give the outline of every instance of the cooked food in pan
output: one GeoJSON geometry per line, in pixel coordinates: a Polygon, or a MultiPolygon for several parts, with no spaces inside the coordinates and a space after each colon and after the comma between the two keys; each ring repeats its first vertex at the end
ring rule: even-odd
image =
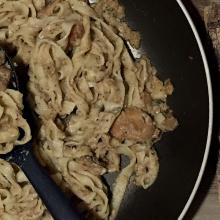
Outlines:
{"type": "MultiPolygon", "coordinates": [[[[152,145],[159,140],[163,132],[172,131],[177,127],[177,121],[167,103],[167,97],[173,93],[173,86],[169,80],[162,82],[157,76],[157,72],[146,56],[137,59],[132,56],[128,45],[138,49],[140,42],[140,37],[138,33],[130,29],[124,21],[124,8],[115,0],[100,0],[95,3],[78,0],[56,0],[49,3],[42,0],[20,0],[14,1],[0,0],[0,40],[17,49],[15,60],[20,60],[29,67],[28,76],[29,104],[38,117],[39,132],[37,137],[33,137],[38,158],[49,172],[52,177],[68,195],[76,197],[79,208],[89,219],[108,219],[113,220],[116,216],[128,184],[135,184],[146,189],[155,181],[159,168],[157,153],[152,145]],[[118,174],[111,191],[106,184],[105,175],[114,172],[118,174]],[[121,166],[122,156],[128,157],[129,161],[125,166],[121,166]]],[[[1,160],[0,179],[0,215],[1,219],[17,219],[21,220],[32,219],[46,219],[50,218],[42,203],[25,177],[17,168],[5,161],[1,160]]],[[[4,66],[0,66],[0,135],[1,153],[7,153],[22,142],[28,141],[31,137],[29,127],[21,115],[22,103],[22,95],[18,92],[7,89],[8,73],[4,66]],[[25,131],[25,137],[19,141],[19,127],[25,131]]]]}

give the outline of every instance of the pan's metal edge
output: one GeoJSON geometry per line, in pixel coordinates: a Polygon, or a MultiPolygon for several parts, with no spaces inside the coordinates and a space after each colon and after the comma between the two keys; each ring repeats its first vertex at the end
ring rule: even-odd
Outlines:
{"type": "Polygon", "coordinates": [[[196,28],[189,14],[182,1],[180,0],[176,0],[184,14],[190,25],[196,39],[203,60],[205,72],[206,72],[206,76],[208,89],[209,103],[209,121],[207,138],[206,147],[204,155],[202,164],[195,184],[190,196],[178,219],[178,220],[182,220],[185,215],[187,212],[193,200],[198,189],[204,172],[208,157],[210,148],[212,132],[213,122],[213,102],[212,85],[210,75],[210,73],[207,60],[202,43],[196,28]]]}

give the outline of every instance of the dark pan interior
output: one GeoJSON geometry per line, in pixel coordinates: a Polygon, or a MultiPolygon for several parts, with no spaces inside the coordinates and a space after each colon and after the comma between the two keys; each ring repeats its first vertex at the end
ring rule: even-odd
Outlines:
{"type": "Polygon", "coordinates": [[[151,60],[158,70],[162,79],[171,78],[175,86],[175,93],[169,100],[170,105],[174,111],[180,125],[175,132],[164,135],[161,141],[156,146],[160,161],[160,170],[158,178],[153,186],[149,190],[137,189],[129,186],[120,209],[117,219],[122,220],[146,219],[149,220],[173,220],[177,219],[184,207],[191,193],[198,175],[203,159],[206,143],[208,127],[209,105],[208,89],[204,67],[200,52],[196,41],[192,31],[182,11],[175,0],[120,0],[126,9],[127,19],[130,25],[141,33],[143,50],[147,53],[151,60]]]}

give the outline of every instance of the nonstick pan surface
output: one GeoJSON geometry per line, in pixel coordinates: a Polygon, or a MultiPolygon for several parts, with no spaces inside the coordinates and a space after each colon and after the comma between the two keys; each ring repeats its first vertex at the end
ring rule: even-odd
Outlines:
{"type": "Polygon", "coordinates": [[[125,6],[128,23],[136,30],[140,32],[142,37],[142,51],[148,55],[151,61],[156,67],[159,73],[160,78],[165,79],[170,78],[175,87],[175,93],[170,97],[168,102],[179,122],[179,127],[173,132],[165,134],[156,147],[160,160],[160,170],[159,175],[156,181],[150,189],[146,190],[139,188],[133,188],[132,184],[128,188],[119,212],[117,220],[171,220],[182,219],[190,204],[194,196],[197,189],[203,173],[209,149],[212,126],[212,98],[211,85],[207,63],[203,49],[194,25],[183,5],[180,1],[170,0],[121,0],[121,3],[125,6]]]}

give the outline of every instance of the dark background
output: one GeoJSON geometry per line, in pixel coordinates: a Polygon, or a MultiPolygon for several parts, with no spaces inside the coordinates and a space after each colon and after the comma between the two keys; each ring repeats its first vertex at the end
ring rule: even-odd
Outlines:
{"type": "MultiPolygon", "coordinates": [[[[128,220],[138,219],[159,220],[174,220],[178,218],[190,195],[198,175],[204,155],[208,126],[209,105],[206,78],[203,64],[198,46],[191,29],[184,15],[176,2],[172,0],[162,0],[158,1],[152,0],[121,0],[126,9],[127,19],[132,27],[141,33],[142,39],[142,49],[150,57],[151,61],[156,67],[161,79],[171,78],[175,86],[175,91],[173,95],[169,100],[169,103],[179,121],[180,125],[176,131],[165,135],[156,147],[160,160],[160,172],[158,178],[152,187],[148,190],[138,189],[130,187],[124,199],[117,219],[128,220]]],[[[211,150],[206,171],[199,191],[194,202],[185,219],[192,219],[203,199],[214,177],[218,154],[218,120],[215,120],[211,150]]],[[[214,91],[215,94],[219,93],[217,84],[218,82],[218,74],[216,74],[216,64],[211,47],[203,24],[198,14],[190,3],[186,1],[187,7],[193,15],[193,18],[199,26],[199,32],[205,45],[206,51],[209,55],[214,91]]],[[[218,101],[215,96],[215,112],[218,112],[218,101]]]]}
{"type": "MultiPolygon", "coordinates": [[[[192,1],[185,0],[184,3],[191,15],[199,33],[201,39],[206,52],[207,57],[209,64],[211,79],[212,80],[214,108],[214,116],[212,141],[211,145],[210,152],[207,164],[203,178],[197,193],[193,202],[185,218],[187,220],[192,219],[197,213],[203,203],[207,197],[211,198],[215,198],[214,201],[209,198],[206,202],[205,209],[202,214],[206,214],[206,218],[210,214],[209,218],[215,220],[219,219],[220,217],[218,209],[220,209],[218,198],[218,184],[217,167],[219,151],[219,131],[220,119],[219,115],[220,109],[220,85],[219,62],[218,64],[219,57],[217,57],[213,46],[212,40],[209,36],[208,31],[205,26],[203,19],[203,10],[205,6],[209,6],[213,2],[220,3],[220,0],[193,0],[192,1]]],[[[205,220],[206,219],[200,216],[201,220],[205,220]]]]}

